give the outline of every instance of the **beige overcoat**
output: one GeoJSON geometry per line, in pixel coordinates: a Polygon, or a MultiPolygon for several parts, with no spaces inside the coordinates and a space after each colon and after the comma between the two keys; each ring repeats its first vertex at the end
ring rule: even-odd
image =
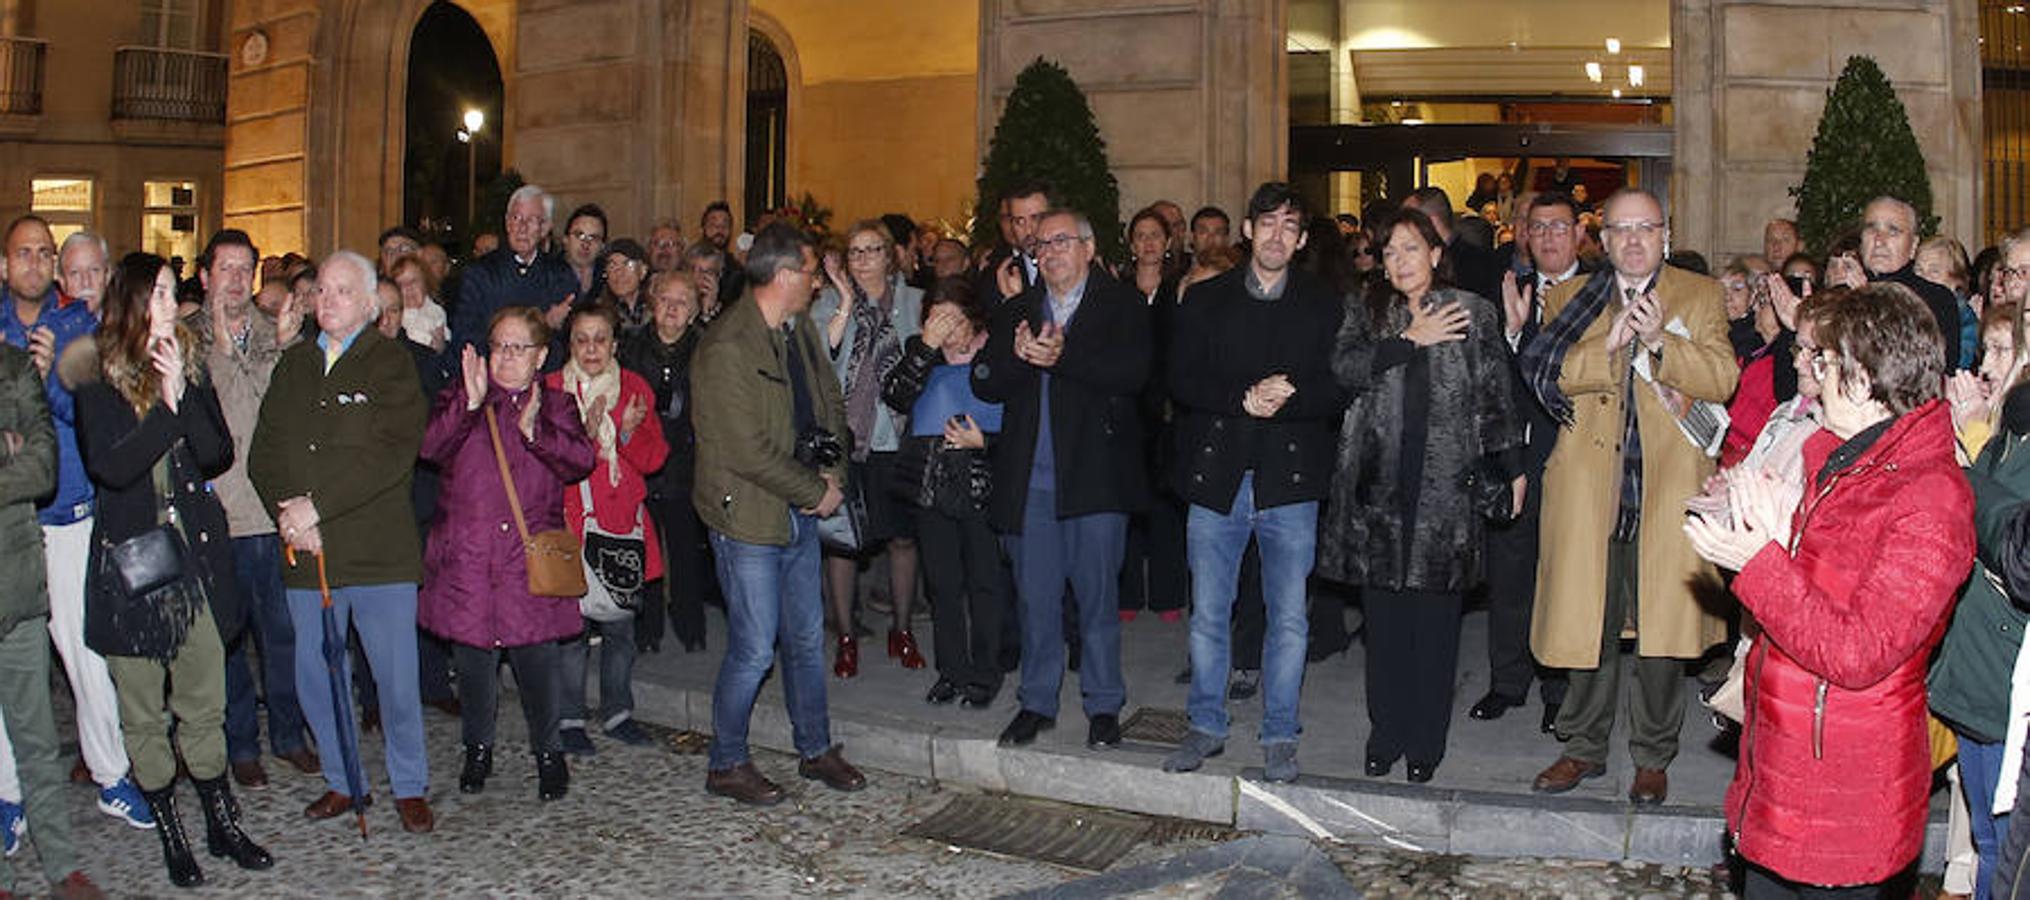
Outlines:
{"type": "MultiPolygon", "coordinates": [[[[1530,645],[1541,664],[1558,668],[1597,668],[1605,593],[1608,545],[1618,508],[1624,379],[1630,377],[1626,350],[1610,359],[1606,344],[1618,303],[1611,302],[1564,358],[1559,384],[1574,405],[1574,423],[1562,429],[1545,471],[1538,581],[1530,645]]],[[[1684,436],[1672,415],[1648,383],[1638,380],[1634,391],[1644,467],[1639,553],[1638,653],[1643,656],[1693,658],[1725,638],[1725,626],[1714,603],[1695,599],[1694,578],[1716,585],[1711,568],[1698,557],[1682,529],[1685,500],[1699,492],[1715,463],[1684,436]]],[[[1652,370],[1657,382],[1696,399],[1725,403],[1736,386],[1739,371],[1728,340],[1720,284],[1712,279],[1666,265],[1655,285],[1667,325],[1661,356],[1652,370]]],[[[1549,323],[1585,284],[1582,278],[1555,287],[1545,298],[1544,320],[1549,323]]]]}

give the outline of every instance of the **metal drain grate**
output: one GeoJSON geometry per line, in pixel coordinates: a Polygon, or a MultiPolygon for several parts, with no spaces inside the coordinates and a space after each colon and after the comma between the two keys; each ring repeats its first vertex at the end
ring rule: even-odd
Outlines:
{"type": "Polygon", "coordinates": [[[1148,819],[1126,814],[1011,798],[976,795],[956,795],[941,810],[901,832],[908,836],[1090,872],[1102,872],[1144,839],[1152,826],[1148,819]]]}
{"type": "Polygon", "coordinates": [[[1181,710],[1149,707],[1139,707],[1122,725],[1122,740],[1148,744],[1156,744],[1173,746],[1180,745],[1188,734],[1190,726],[1187,713],[1181,710]]]}
{"type": "Polygon", "coordinates": [[[693,731],[671,727],[638,719],[637,721],[654,740],[656,745],[664,748],[678,755],[701,755],[705,753],[710,741],[710,736],[693,731]]]}

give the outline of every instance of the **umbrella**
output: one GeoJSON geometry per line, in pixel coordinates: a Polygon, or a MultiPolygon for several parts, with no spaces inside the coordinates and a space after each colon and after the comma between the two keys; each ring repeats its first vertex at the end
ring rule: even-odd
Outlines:
{"type": "MultiPolygon", "coordinates": [[[[347,654],[345,633],[337,624],[324,556],[320,551],[316,558],[322,602],[322,652],[327,666],[338,749],[345,771],[352,807],[356,815],[361,840],[368,839],[365,812],[367,793],[359,755],[358,739],[351,713],[349,693],[342,666],[347,654]]],[[[296,565],[294,548],[284,547],[290,566],[296,565]]]]}

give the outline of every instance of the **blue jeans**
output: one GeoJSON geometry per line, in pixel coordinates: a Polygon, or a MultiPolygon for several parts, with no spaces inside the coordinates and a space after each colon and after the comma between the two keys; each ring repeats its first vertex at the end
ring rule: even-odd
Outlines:
{"type": "Polygon", "coordinates": [[[1126,698],[1121,666],[1118,590],[1129,516],[1124,513],[1098,513],[1064,519],[1057,517],[1054,492],[1030,491],[1027,498],[1022,533],[1004,537],[1014,572],[1022,627],[1021,679],[1018,696],[1021,709],[1055,719],[1066,661],[1063,628],[1065,586],[1068,579],[1076,603],[1081,651],[1079,675],[1083,709],[1087,715],[1117,715],[1126,698]]]}
{"type": "Polygon", "coordinates": [[[791,539],[786,546],[746,543],[714,530],[710,533],[720,582],[727,602],[728,644],[713,689],[713,736],[708,753],[708,766],[717,772],[749,761],[748,733],[751,714],[764,677],[774,661],[777,644],[782,648],[781,678],[796,751],[805,759],[818,757],[831,747],[825,679],[823,608],[816,520],[791,511],[791,539]]]}
{"type": "Polygon", "coordinates": [[[1959,734],[1959,763],[1962,788],[1969,808],[1969,829],[1978,859],[1974,882],[1974,900],[1989,900],[1997,868],[2000,845],[2009,828],[2010,815],[1994,816],[1992,812],[2000,775],[2003,770],[2005,748],[2002,742],[1982,743],[1959,734]]]}
{"type": "MultiPolygon", "coordinates": [[[[428,769],[421,714],[416,637],[416,586],[413,582],[332,588],[336,627],[342,630],[350,623],[358,632],[378,688],[389,783],[396,798],[421,798],[427,795],[428,769]]],[[[300,702],[321,751],[323,774],[330,790],[345,793],[348,787],[338,743],[331,677],[323,654],[321,602],[319,591],[290,589],[287,596],[292,622],[303,639],[296,643],[295,676],[300,702]]],[[[340,686],[351,686],[351,654],[341,654],[340,686]]],[[[354,716],[349,689],[338,692],[347,700],[343,715],[354,716]]]]}
{"type": "Polygon", "coordinates": [[[1295,742],[1301,729],[1298,710],[1308,637],[1306,582],[1314,564],[1319,503],[1313,501],[1256,509],[1252,471],[1244,473],[1230,512],[1224,515],[1193,503],[1187,514],[1187,553],[1192,580],[1193,606],[1190,625],[1191,686],[1187,708],[1193,729],[1224,740],[1230,721],[1225,705],[1231,650],[1231,623],[1241,559],[1252,534],[1260,547],[1263,596],[1267,619],[1262,677],[1263,719],[1259,739],[1262,743],[1295,742]]]}
{"type": "Polygon", "coordinates": [[[265,695],[270,746],[277,756],[305,748],[305,720],[297,696],[294,671],[295,628],[290,619],[281,569],[281,544],[273,533],[231,539],[237,581],[249,626],[228,652],[225,667],[227,698],[225,730],[230,758],[234,761],[254,760],[260,756],[257,695],[265,695]],[[250,644],[258,648],[262,669],[258,690],[246,655],[250,644]]]}
{"type": "MultiPolygon", "coordinates": [[[[600,695],[599,715],[602,727],[610,730],[630,718],[634,706],[631,679],[637,655],[634,616],[614,621],[584,620],[585,631],[562,644],[560,658],[562,695],[559,710],[559,728],[584,728],[586,723],[585,680],[591,637],[596,632],[601,638],[599,653],[600,695]]],[[[661,583],[651,583],[648,590],[660,591],[661,583]]]]}

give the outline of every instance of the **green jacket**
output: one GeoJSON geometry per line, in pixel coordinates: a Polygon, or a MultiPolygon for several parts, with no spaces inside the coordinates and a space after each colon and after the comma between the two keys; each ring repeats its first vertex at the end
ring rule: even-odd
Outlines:
{"type": "Polygon", "coordinates": [[[2010,599],[1990,572],[1988,562],[2000,548],[2005,525],[2030,495],[2030,436],[1996,432],[1965,472],[1974,491],[1978,552],[1975,568],[1963,591],[1928,678],[1930,708],[1959,732],[1983,743],[2001,743],[2006,736],[2013,670],[2030,612],[2010,599]]]}
{"type": "MultiPolygon", "coordinates": [[[[301,341],[284,352],[274,368],[248,455],[247,473],[269,511],[287,498],[308,495],[316,508],[329,577],[332,587],[421,581],[420,543],[410,499],[411,480],[428,414],[412,356],[401,344],[383,337],[370,322],[327,374],[321,347],[314,341],[301,341]]],[[[299,558],[298,566],[284,565],[285,581],[290,588],[317,589],[317,568],[312,560],[299,558]]]]}
{"type": "MultiPolygon", "coordinates": [[[[792,393],[784,352],[793,346],[779,330],[770,329],[750,292],[726,309],[702,335],[692,366],[693,423],[696,434],[697,457],[693,502],[703,522],[712,529],[742,542],[782,546],[790,543],[790,510],[813,507],[822,499],[826,487],[818,472],[797,462],[793,454],[797,436],[793,420],[792,393]]],[[[850,448],[841,389],[810,316],[794,316],[794,347],[802,355],[817,425],[835,434],[850,448]]],[[[846,475],[842,464],[831,471],[844,487],[846,475]]]]}
{"type": "Polygon", "coordinates": [[[0,441],[0,556],[8,561],[0,570],[0,636],[9,633],[20,621],[48,614],[42,534],[36,515],[36,502],[56,490],[57,444],[43,383],[26,351],[0,343],[0,430],[20,436],[20,448],[10,453],[5,443],[0,441]]]}

